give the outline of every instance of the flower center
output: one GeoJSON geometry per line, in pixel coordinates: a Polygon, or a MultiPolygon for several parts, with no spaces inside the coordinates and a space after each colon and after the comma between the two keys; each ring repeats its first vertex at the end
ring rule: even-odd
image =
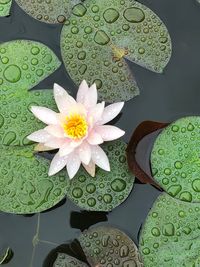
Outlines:
{"type": "Polygon", "coordinates": [[[73,139],[79,139],[83,137],[87,134],[88,128],[87,122],[84,117],[78,114],[74,114],[66,117],[66,121],[63,126],[64,130],[68,137],[72,138],[73,139]]]}

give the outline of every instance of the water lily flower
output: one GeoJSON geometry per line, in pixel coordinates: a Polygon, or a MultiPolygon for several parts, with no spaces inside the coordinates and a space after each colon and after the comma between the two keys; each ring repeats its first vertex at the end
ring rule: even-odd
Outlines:
{"type": "Polygon", "coordinates": [[[106,141],[109,141],[117,139],[124,135],[125,132],[114,126],[105,124],[114,119],[120,112],[125,102],[119,102],[105,107],[105,102],[97,103],[97,89],[94,83],[90,88],[84,79],[81,84],[78,91],[76,100],[66,92],[67,91],[57,84],[54,84],[54,96],[59,112],[59,114],[45,107],[33,106],[31,108],[32,113],[40,120],[47,125],[44,129],[39,130],[31,134],[27,137],[28,139],[39,143],[35,150],[42,151],[58,149],[59,150],[52,160],[49,171],[49,176],[53,175],[58,172],[66,166],[70,180],[74,177],[82,164],[86,170],[91,176],[95,177],[95,165],[107,171],[110,171],[109,161],[107,155],[99,145],[106,141]]]}

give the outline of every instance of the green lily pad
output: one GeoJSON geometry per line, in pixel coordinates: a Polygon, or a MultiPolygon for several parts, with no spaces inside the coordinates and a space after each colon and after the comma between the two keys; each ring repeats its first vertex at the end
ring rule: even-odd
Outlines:
{"type": "Polygon", "coordinates": [[[41,43],[36,42],[27,40],[16,40],[0,44],[0,93],[9,93],[17,90],[18,89],[23,90],[27,90],[32,88],[55,71],[59,67],[61,63],[55,54],[48,47],[41,43]]]}
{"type": "Polygon", "coordinates": [[[66,179],[65,172],[61,172],[57,175],[50,177],[48,176],[49,160],[42,158],[38,158],[33,155],[33,151],[34,147],[31,145],[22,147],[0,146],[0,163],[1,161],[0,170],[0,210],[6,212],[18,214],[27,214],[39,212],[49,209],[55,205],[65,197],[66,187],[66,179]]]}
{"type": "Polygon", "coordinates": [[[57,259],[56,260],[53,265],[53,267],[75,267],[73,266],[80,267],[90,267],[85,263],[84,263],[73,257],[63,253],[58,253],[57,259]]]}
{"type": "Polygon", "coordinates": [[[0,0],[0,17],[8,16],[10,14],[10,10],[12,2],[12,0],[0,0]]]}
{"type": "Polygon", "coordinates": [[[105,0],[96,0],[92,1],[86,0],[83,4],[74,5],[70,19],[66,21],[61,34],[61,47],[62,57],[66,68],[73,80],[78,84],[85,78],[90,84],[96,82],[99,92],[100,98],[106,101],[110,102],[122,100],[128,100],[139,94],[139,91],[135,79],[131,73],[125,58],[143,67],[156,72],[162,72],[171,57],[171,41],[166,27],[156,14],[145,6],[135,1],[123,1],[113,0],[112,2],[105,0]]]}
{"type": "Polygon", "coordinates": [[[200,224],[199,226],[200,208],[199,203],[190,203],[181,201],[171,197],[165,193],[163,193],[158,197],[151,210],[142,229],[140,237],[140,244],[139,249],[141,253],[144,264],[144,266],[153,267],[167,267],[171,266],[176,267],[180,266],[189,267],[199,266],[200,262],[200,258],[199,254],[200,244],[199,232],[200,224]]]}
{"type": "Polygon", "coordinates": [[[45,127],[44,124],[34,117],[34,116],[30,110],[30,106],[44,106],[57,111],[57,110],[52,90],[38,90],[34,91],[27,92],[21,91],[17,94],[3,95],[2,93],[0,96],[0,103],[1,101],[0,110],[0,143],[6,145],[26,145],[31,143],[26,137],[33,132],[45,127]]]}
{"type": "Polygon", "coordinates": [[[19,0],[15,0],[18,4],[27,14],[40,21],[53,24],[58,23],[64,23],[67,17],[68,18],[71,13],[71,10],[73,5],[78,3],[80,1],[78,0],[61,0],[41,1],[35,1],[19,0]]]}
{"type": "Polygon", "coordinates": [[[66,195],[81,208],[92,211],[110,211],[122,203],[129,195],[133,187],[134,182],[134,178],[128,169],[125,152],[126,148],[126,144],[119,140],[113,142],[105,143],[102,147],[107,154],[110,162],[111,170],[109,173],[99,168],[97,168],[96,174],[94,178],[89,175],[82,167],[77,174],[72,180],[68,180],[68,185],[66,189],[66,195]]]}
{"type": "Polygon", "coordinates": [[[0,265],[7,263],[11,260],[13,256],[13,252],[12,252],[11,248],[8,247],[1,255],[0,258],[0,265]]]}
{"type": "Polygon", "coordinates": [[[196,116],[192,116],[179,119],[167,127],[160,133],[155,142],[151,155],[151,164],[153,176],[157,183],[169,194],[174,197],[185,201],[200,202],[200,175],[199,177],[200,169],[200,117],[196,116]]]}
{"type": "Polygon", "coordinates": [[[112,266],[110,262],[112,262],[114,266],[119,266],[128,267],[130,266],[141,267],[144,265],[141,261],[139,253],[137,248],[133,241],[124,233],[117,229],[110,226],[99,226],[90,229],[86,231],[79,237],[79,241],[86,256],[87,260],[92,267],[99,266],[103,267],[112,266]]]}

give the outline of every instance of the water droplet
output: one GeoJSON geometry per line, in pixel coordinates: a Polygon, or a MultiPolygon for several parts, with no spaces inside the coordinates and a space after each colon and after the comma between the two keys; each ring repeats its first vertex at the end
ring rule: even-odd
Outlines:
{"type": "Polygon", "coordinates": [[[163,235],[168,236],[173,236],[175,231],[174,225],[172,223],[168,223],[163,226],[162,231],[163,235]]]}
{"type": "Polygon", "coordinates": [[[171,196],[175,197],[173,196],[176,196],[182,189],[181,185],[173,185],[168,188],[168,192],[171,196]]]}
{"type": "Polygon", "coordinates": [[[126,182],[124,180],[120,179],[114,179],[111,184],[111,188],[115,191],[117,192],[121,192],[121,191],[125,190],[126,186],[126,182]]]}
{"type": "Polygon", "coordinates": [[[103,15],[104,18],[107,23],[114,23],[119,17],[119,12],[113,8],[110,8],[106,10],[103,15]]]}
{"type": "Polygon", "coordinates": [[[19,81],[21,77],[21,72],[20,68],[16,65],[10,65],[5,69],[3,74],[5,78],[8,82],[15,83],[19,81]]]}
{"type": "Polygon", "coordinates": [[[84,16],[87,10],[85,6],[83,4],[79,3],[80,4],[75,5],[72,10],[72,13],[77,16],[80,17],[84,16]]]}
{"type": "Polygon", "coordinates": [[[197,192],[200,192],[200,179],[195,179],[192,184],[192,188],[197,192]]]}
{"type": "Polygon", "coordinates": [[[81,188],[77,187],[73,189],[72,193],[75,198],[79,198],[82,197],[83,193],[83,190],[81,188]]]}
{"type": "Polygon", "coordinates": [[[124,12],[124,16],[126,20],[133,23],[137,23],[141,22],[145,19],[145,15],[143,11],[141,9],[134,7],[130,7],[132,8],[127,8],[124,12]]]}
{"type": "Polygon", "coordinates": [[[102,30],[100,30],[96,32],[94,39],[95,42],[100,45],[105,45],[109,43],[110,39],[108,35],[102,30]]]}

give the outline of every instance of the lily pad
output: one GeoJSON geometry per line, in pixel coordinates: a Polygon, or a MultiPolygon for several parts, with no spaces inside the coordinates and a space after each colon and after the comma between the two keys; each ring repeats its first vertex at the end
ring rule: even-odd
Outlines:
{"type": "Polygon", "coordinates": [[[99,226],[90,229],[86,231],[79,237],[79,241],[86,256],[87,260],[92,267],[99,266],[103,267],[114,266],[128,267],[129,266],[142,267],[143,265],[141,261],[139,253],[137,248],[133,241],[124,233],[117,229],[110,226],[99,226]],[[110,265],[112,261],[113,265],[110,265]]]}
{"type": "Polygon", "coordinates": [[[77,0],[61,0],[41,1],[35,1],[19,0],[15,0],[18,4],[27,14],[40,21],[53,24],[58,23],[62,23],[68,18],[71,13],[72,6],[81,1],[77,0]]]}
{"type": "Polygon", "coordinates": [[[25,137],[33,132],[42,128],[44,128],[44,124],[34,117],[34,116],[30,110],[30,106],[44,106],[52,109],[57,111],[56,105],[54,99],[52,90],[39,90],[27,92],[21,91],[17,94],[3,95],[2,93],[0,96],[0,103],[1,101],[0,110],[0,143],[6,145],[26,145],[32,143],[25,137]]]}
{"type": "Polygon", "coordinates": [[[157,183],[169,194],[174,197],[185,201],[200,202],[200,137],[200,116],[191,116],[189,117],[181,118],[168,126],[160,133],[155,142],[151,155],[151,164],[153,176],[157,183]]]}
{"type": "Polygon", "coordinates": [[[16,40],[0,44],[0,93],[9,93],[17,90],[18,89],[23,90],[27,90],[32,88],[55,71],[59,67],[61,63],[55,54],[48,47],[41,43],[36,42],[27,40],[16,40]]]}
{"type": "Polygon", "coordinates": [[[144,264],[144,266],[153,267],[167,267],[172,266],[174,267],[179,266],[188,267],[199,266],[200,260],[199,252],[200,246],[199,224],[200,208],[198,203],[190,203],[181,201],[171,197],[165,193],[164,193],[158,197],[151,210],[142,229],[140,237],[140,244],[139,249],[141,253],[144,264]]]}
{"type": "Polygon", "coordinates": [[[0,17],[8,16],[10,14],[10,10],[12,2],[12,0],[0,0],[0,17]]]}
{"type": "Polygon", "coordinates": [[[88,267],[90,266],[85,263],[84,263],[73,257],[63,253],[58,253],[58,256],[56,260],[53,265],[53,267],[75,267],[73,266],[80,267],[88,267]]]}
{"type": "Polygon", "coordinates": [[[11,260],[13,256],[13,252],[12,252],[11,248],[8,247],[1,255],[0,258],[0,265],[7,263],[11,260]]]}
{"type": "Polygon", "coordinates": [[[33,155],[34,146],[31,145],[22,147],[0,146],[0,163],[1,161],[0,170],[0,210],[6,212],[18,214],[27,214],[39,212],[49,209],[55,205],[65,197],[66,187],[67,182],[66,181],[65,172],[62,172],[57,175],[50,177],[48,176],[49,160],[40,157],[38,158],[33,155]]]}
{"type": "Polygon", "coordinates": [[[91,177],[82,167],[75,177],[71,180],[69,180],[68,185],[66,189],[66,193],[68,197],[80,207],[87,210],[96,211],[110,211],[122,203],[129,195],[133,187],[134,181],[135,179],[129,171],[128,168],[125,151],[126,149],[126,144],[118,139],[117,141],[106,143],[102,146],[108,156],[110,162],[111,170],[109,173],[97,167],[95,178],[91,177]]]}
{"type": "Polygon", "coordinates": [[[61,47],[62,57],[66,68],[73,80],[78,84],[85,78],[91,85],[94,81],[97,85],[101,99],[110,102],[122,100],[128,100],[139,94],[139,90],[135,79],[129,69],[126,59],[155,72],[162,72],[171,57],[171,42],[169,34],[164,24],[155,13],[145,6],[135,1],[123,1],[113,0],[112,2],[105,0],[96,0],[92,1],[86,0],[83,4],[74,5],[70,19],[66,21],[61,34],[61,47]]]}

